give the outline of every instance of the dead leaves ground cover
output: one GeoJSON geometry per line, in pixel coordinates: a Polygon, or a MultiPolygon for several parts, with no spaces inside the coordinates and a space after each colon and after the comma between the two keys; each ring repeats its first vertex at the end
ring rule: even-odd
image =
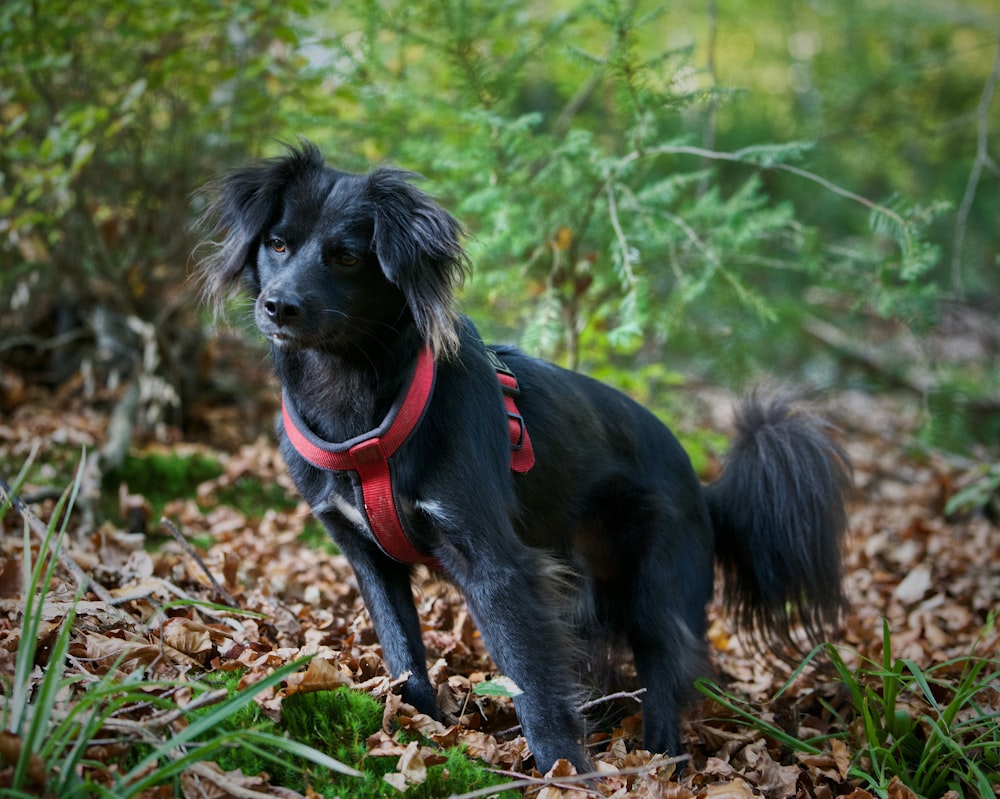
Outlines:
{"type": "MultiPolygon", "coordinates": [[[[159,448],[203,452],[221,463],[221,475],[198,484],[192,496],[169,498],[161,513],[177,527],[175,536],[151,514],[150,498],[120,489],[121,522],[99,521],[84,508],[76,513],[66,552],[94,584],[77,607],[68,669],[94,675],[113,667],[124,673],[143,665],[151,678],[196,681],[209,673],[239,671],[246,686],[297,658],[312,656],[309,666],[257,700],[269,717],[280,718],[283,699],[294,693],[350,686],[384,701],[384,727],[366,742],[370,756],[397,758],[390,780],[401,791],[425,778],[427,765],[442,761],[442,748],[458,745],[496,769],[524,778],[531,761],[508,699],[473,694],[473,687],[496,675],[460,596],[448,585],[422,574],[416,590],[431,670],[448,723],[435,722],[400,703],[346,559],[307,534],[308,510],[296,497],[263,421],[273,410],[268,389],[251,419],[227,408],[204,409],[205,439],[216,445],[174,442],[159,448]],[[287,503],[251,514],[221,499],[243,482],[278,485],[287,493],[287,503]],[[250,443],[236,443],[249,428],[261,431],[250,443]]],[[[996,653],[1000,639],[995,629],[980,641],[987,619],[1000,597],[1000,533],[995,523],[976,511],[947,519],[943,511],[948,498],[975,477],[974,462],[923,451],[912,442],[918,410],[902,400],[847,393],[827,398],[826,409],[840,425],[855,468],[857,494],[851,510],[847,573],[851,608],[840,639],[847,657],[881,658],[883,617],[891,626],[894,654],[928,667],[971,652],[996,653]]],[[[692,759],[684,772],[641,750],[640,703],[627,698],[596,704],[597,724],[591,742],[600,779],[583,782],[558,766],[552,780],[519,789],[543,798],[594,796],[741,799],[745,797],[869,797],[847,773],[852,753],[840,739],[825,743],[819,755],[794,756],[704,701],[689,713],[685,740],[692,759]]],[[[43,489],[70,474],[77,450],[102,446],[108,405],[72,396],[37,395],[0,421],[0,458],[7,480],[35,446],[39,465],[24,492],[43,518],[53,503],[43,489]]],[[[710,641],[717,676],[729,691],[763,702],[758,713],[797,737],[841,731],[828,708],[846,708],[844,687],[824,668],[803,674],[778,702],[766,704],[787,675],[741,647],[724,617],[713,608],[710,641]]],[[[0,541],[0,673],[9,680],[21,630],[21,522],[8,514],[0,541]]],[[[37,680],[45,668],[45,645],[65,618],[75,586],[72,572],[60,570],[45,602],[37,680]]],[[[216,781],[210,795],[291,795],[259,775],[246,775],[247,783],[216,781]]],[[[709,392],[691,398],[700,423],[725,431],[728,402],[709,392]]],[[[894,796],[910,795],[898,784],[894,796]]]]}

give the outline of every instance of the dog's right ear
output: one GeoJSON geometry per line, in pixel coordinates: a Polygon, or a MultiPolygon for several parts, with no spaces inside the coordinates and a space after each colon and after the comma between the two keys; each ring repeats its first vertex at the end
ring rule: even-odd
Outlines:
{"type": "Polygon", "coordinates": [[[258,294],[260,287],[256,271],[256,253],[260,238],[268,226],[273,224],[285,191],[298,177],[309,171],[323,168],[323,160],[318,148],[307,141],[298,148],[290,147],[287,155],[262,161],[236,169],[209,183],[203,190],[209,201],[199,223],[213,251],[201,260],[199,271],[205,297],[218,312],[226,297],[245,275],[248,279],[252,293],[258,294]]]}

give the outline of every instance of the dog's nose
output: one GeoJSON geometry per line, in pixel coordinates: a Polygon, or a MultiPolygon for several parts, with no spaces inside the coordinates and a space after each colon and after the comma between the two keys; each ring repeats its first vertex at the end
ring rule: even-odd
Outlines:
{"type": "Polygon", "coordinates": [[[263,304],[266,315],[276,324],[282,326],[295,320],[300,314],[301,309],[299,297],[283,295],[267,297],[263,304]]]}

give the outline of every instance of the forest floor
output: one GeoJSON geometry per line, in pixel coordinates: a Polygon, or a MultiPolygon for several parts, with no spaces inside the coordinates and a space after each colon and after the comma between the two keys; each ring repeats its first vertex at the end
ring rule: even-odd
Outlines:
{"type": "MultiPolygon", "coordinates": [[[[144,667],[157,677],[196,680],[205,672],[243,667],[245,685],[298,657],[313,655],[310,667],[289,684],[258,698],[267,713],[276,718],[288,691],[353,686],[385,700],[387,725],[367,742],[373,754],[405,754],[399,730],[418,731],[425,737],[415,759],[433,763],[441,746],[459,744],[497,770],[530,774],[530,762],[508,699],[473,695],[472,686],[496,675],[459,593],[446,583],[419,572],[415,587],[431,669],[448,722],[436,723],[400,703],[346,560],[319,541],[305,505],[297,499],[269,431],[277,393],[262,372],[257,394],[238,404],[205,405],[198,442],[180,440],[176,431],[160,431],[170,443],[138,442],[140,452],[199,454],[219,464],[221,472],[199,482],[189,494],[158,501],[123,483],[118,500],[118,521],[91,521],[86,498],[71,525],[66,551],[88,576],[115,598],[112,607],[90,592],[78,606],[71,669],[97,670],[129,651],[121,669],[144,667]],[[187,597],[232,605],[232,612],[175,603],[187,597]],[[259,494],[263,484],[275,499],[240,502],[240,491],[259,494]],[[169,535],[158,519],[172,519],[185,542],[169,535]]],[[[914,439],[920,404],[904,397],[846,392],[825,396],[820,409],[834,420],[854,467],[856,493],[851,502],[845,573],[850,606],[837,641],[849,663],[882,662],[884,619],[891,631],[892,654],[925,668],[970,654],[1000,651],[1000,631],[987,628],[987,618],[1000,602],[1000,529],[982,511],[945,516],[945,502],[977,476],[974,462],[921,448],[914,439]]],[[[684,737],[690,761],[681,773],[641,749],[641,704],[628,698],[599,705],[590,747],[603,779],[582,785],[566,777],[543,788],[543,796],[776,797],[869,796],[847,772],[852,751],[839,739],[821,744],[821,755],[793,755],[705,699],[687,714],[684,737]]],[[[79,384],[57,395],[29,390],[24,402],[0,419],[0,463],[8,482],[35,446],[37,467],[23,493],[38,498],[34,511],[45,520],[53,507],[42,486],[70,478],[81,448],[98,451],[105,442],[111,398],[87,396],[79,384]]],[[[753,711],[800,739],[844,729],[832,712],[848,704],[845,687],[828,666],[804,671],[777,701],[769,702],[789,673],[744,648],[719,607],[712,606],[709,642],[717,680],[729,693],[759,702],[753,711]]],[[[19,637],[22,524],[8,513],[0,541],[0,674],[10,677],[19,637]]],[[[730,401],[723,392],[692,389],[688,425],[728,433],[730,401]]],[[[72,573],[60,570],[50,592],[41,641],[56,634],[74,590],[72,573]]],[[[415,762],[412,752],[400,760],[402,773],[415,762]]]]}

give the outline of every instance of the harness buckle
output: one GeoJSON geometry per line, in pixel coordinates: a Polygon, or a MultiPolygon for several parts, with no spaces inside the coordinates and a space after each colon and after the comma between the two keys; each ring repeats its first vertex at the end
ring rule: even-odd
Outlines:
{"type": "Polygon", "coordinates": [[[517,412],[508,410],[507,414],[509,422],[510,438],[511,448],[518,451],[522,448],[525,436],[526,427],[522,416],[517,412]]]}
{"type": "Polygon", "coordinates": [[[505,394],[509,396],[518,396],[520,392],[514,372],[502,361],[493,349],[487,348],[486,353],[497,375],[505,394]]]}
{"type": "Polygon", "coordinates": [[[370,439],[361,442],[352,447],[349,452],[355,463],[359,466],[372,466],[387,460],[381,448],[380,438],[376,436],[370,439]]]}

